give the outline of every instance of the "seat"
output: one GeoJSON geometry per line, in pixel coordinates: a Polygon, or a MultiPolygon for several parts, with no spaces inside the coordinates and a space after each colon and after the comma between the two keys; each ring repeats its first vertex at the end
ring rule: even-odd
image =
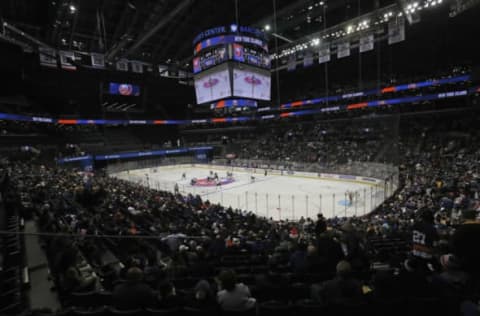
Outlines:
{"type": "Polygon", "coordinates": [[[431,298],[427,297],[423,298],[417,298],[409,298],[407,301],[408,315],[413,315],[417,316],[426,315],[433,315],[437,314],[438,315],[442,314],[442,306],[440,298],[431,298]]]}
{"type": "Polygon", "coordinates": [[[71,309],[69,314],[73,316],[105,316],[106,309],[104,308],[106,307],[96,307],[98,308],[90,309],[83,309],[73,308],[71,309]]]}
{"type": "Polygon", "coordinates": [[[324,314],[327,310],[326,306],[313,301],[308,299],[303,300],[297,301],[294,307],[294,311],[296,315],[309,316],[315,316],[324,314]]]}
{"type": "Polygon", "coordinates": [[[290,305],[286,303],[278,301],[266,301],[268,302],[263,302],[259,304],[259,314],[262,316],[288,316],[292,314],[292,305],[290,305]]]}
{"type": "Polygon", "coordinates": [[[221,311],[221,316],[256,316],[256,308],[252,308],[252,309],[244,311],[221,311]]]}
{"type": "Polygon", "coordinates": [[[291,285],[291,290],[289,291],[289,295],[291,299],[291,300],[296,301],[309,298],[310,296],[310,285],[303,283],[298,282],[300,283],[295,283],[291,285]]]}
{"type": "Polygon", "coordinates": [[[371,306],[364,303],[345,303],[341,304],[337,304],[331,305],[328,308],[332,315],[339,316],[363,315],[371,315],[371,310],[372,310],[371,306]]]}
{"type": "Polygon", "coordinates": [[[108,291],[101,291],[96,293],[96,301],[99,307],[100,306],[110,306],[112,303],[112,293],[108,291]]]}
{"type": "Polygon", "coordinates": [[[184,307],[180,314],[182,315],[199,316],[215,316],[219,315],[219,313],[218,309],[204,310],[196,308],[190,307],[184,307]]]}
{"type": "Polygon", "coordinates": [[[90,292],[75,292],[71,293],[68,299],[68,305],[75,307],[79,309],[86,309],[93,308],[101,306],[102,305],[98,303],[97,299],[98,297],[97,292],[93,291],[88,291],[90,292]]]}
{"type": "Polygon", "coordinates": [[[113,307],[108,307],[107,309],[108,313],[106,313],[110,316],[142,316],[146,314],[146,313],[139,309],[129,310],[120,310],[113,307]]]}
{"type": "Polygon", "coordinates": [[[147,308],[143,314],[143,315],[154,316],[173,316],[182,315],[181,310],[177,309],[179,308],[160,309],[151,308],[147,308]]]}
{"type": "Polygon", "coordinates": [[[387,299],[383,298],[378,300],[377,300],[371,304],[372,314],[374,316],[382,316],[387,314],[390,316],[399,316],[407,314],[406,307],[404,299],[400,298],[395,298],[387,299]]]}

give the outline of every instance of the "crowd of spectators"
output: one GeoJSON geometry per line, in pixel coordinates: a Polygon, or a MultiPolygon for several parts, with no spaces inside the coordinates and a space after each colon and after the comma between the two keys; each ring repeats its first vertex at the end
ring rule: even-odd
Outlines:
{"type": "MultiPolygon", "coordinates": [[[[99,171],[94,174],[75,170],[39,165],[32,161],[4,161],[2,167],[8,171],[11,190],[18,196],[18,206],[25,217],[35,216],[42,231],[54,234],[43,238],[56,288],[65,307],[75,304],[75,292],[112,292],[110,304],[120,310],[151,307],[167,309],[185,307],[204,310],[243,311],[254,309],[270,299],[285,302],[296,302],[307,298],[309,303],[333,307],[353,304],[364,308],[367,302],[378,304],[394,298],[442,298],[434,303],[445,308],[447,303],[457,313],[474,309],[480,293],[480,254],[475,250],[480,240],[480,223],[478,219],[480,208],[480,138],[468,118],[462,123],[451,121],[441,128],[424,128],[420,134],[416,131],[399,139],[401,152],[400,165],[402,185],[398,192],[370,214],[362,217],[344,218],[301,218],[298,222],[278,221],[259,217],[248,211],[223,207],[193,195],[186,196],[152,189],[110,177],[99,171]]],[[[265,140],[272,142],[265,148],[282,148],[274,156],[281,157],[285,152],[293,153],[292,146],[298,146],[302,139],[308,142],[322,134],[321,127],[298,126],[275,139],[270,133],[259,138],[256,149],[258,154],[265,140]]],[[[337,143],[337,150],[348,159],[368,159],[370,153],[362,149],[366,144],[337,143]]],[[[298,153],[290,158],[301,159],[305,157],[298,153]]]]}

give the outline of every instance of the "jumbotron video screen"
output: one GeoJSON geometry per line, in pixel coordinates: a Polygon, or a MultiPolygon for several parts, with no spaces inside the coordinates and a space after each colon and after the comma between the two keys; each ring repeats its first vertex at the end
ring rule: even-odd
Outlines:
{"type": "Polygon", "coordinates": [[[250,67],[246,67],[242,66],[242,68],[233,68],[233,95],[238,97],[242,97],[255,99],[262,100],[270,100],[271,96],[271,80],[270,73],[266,71],[257,70],[250,67]]]}
{"type": "Polygon", "coordinates": [[[232,95],[229,71],[226,67],[222,69],[215,69],[201,74],[195,77],[195,88],[196,98],[197,104],[207,103],[212,101],[221,99],[231,97],[232,95]]]}

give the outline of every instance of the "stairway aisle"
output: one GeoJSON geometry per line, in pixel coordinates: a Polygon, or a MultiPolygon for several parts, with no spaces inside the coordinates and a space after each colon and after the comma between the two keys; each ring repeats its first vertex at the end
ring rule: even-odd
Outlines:
{"type": "MultiPolygon", "coordinates": [[[[49,308],[53,311],[59,310],[61,307],[57,294],[50,289],[55,285],[51,280],[48,280],[48,262],[44,251],[41,246],[38,236],[27,235],[25,238],[26,256],[30,281],[30,287],[27,291],[27,294],[31,309],[49,308]]],[[[25,221],[25,233],[36,233],[38,232],[36,224],[33,220],[25,221]]]]}

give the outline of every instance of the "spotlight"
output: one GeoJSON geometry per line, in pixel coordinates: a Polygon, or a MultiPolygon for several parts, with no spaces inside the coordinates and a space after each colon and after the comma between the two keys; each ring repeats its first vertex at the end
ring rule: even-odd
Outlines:
{"type": "Polygon", "coordinates": [[[264,28],[266,31],[269,31],[271,28],[269,24],[266,24],[264,28]]]}
{"type": "Polygon", "coordinates": [[[69,7],[70,11],[71,14],[72,12],[72,14],[76,12],[77,9],[76,8],[74,5],[70,5],[69,7]]]}

